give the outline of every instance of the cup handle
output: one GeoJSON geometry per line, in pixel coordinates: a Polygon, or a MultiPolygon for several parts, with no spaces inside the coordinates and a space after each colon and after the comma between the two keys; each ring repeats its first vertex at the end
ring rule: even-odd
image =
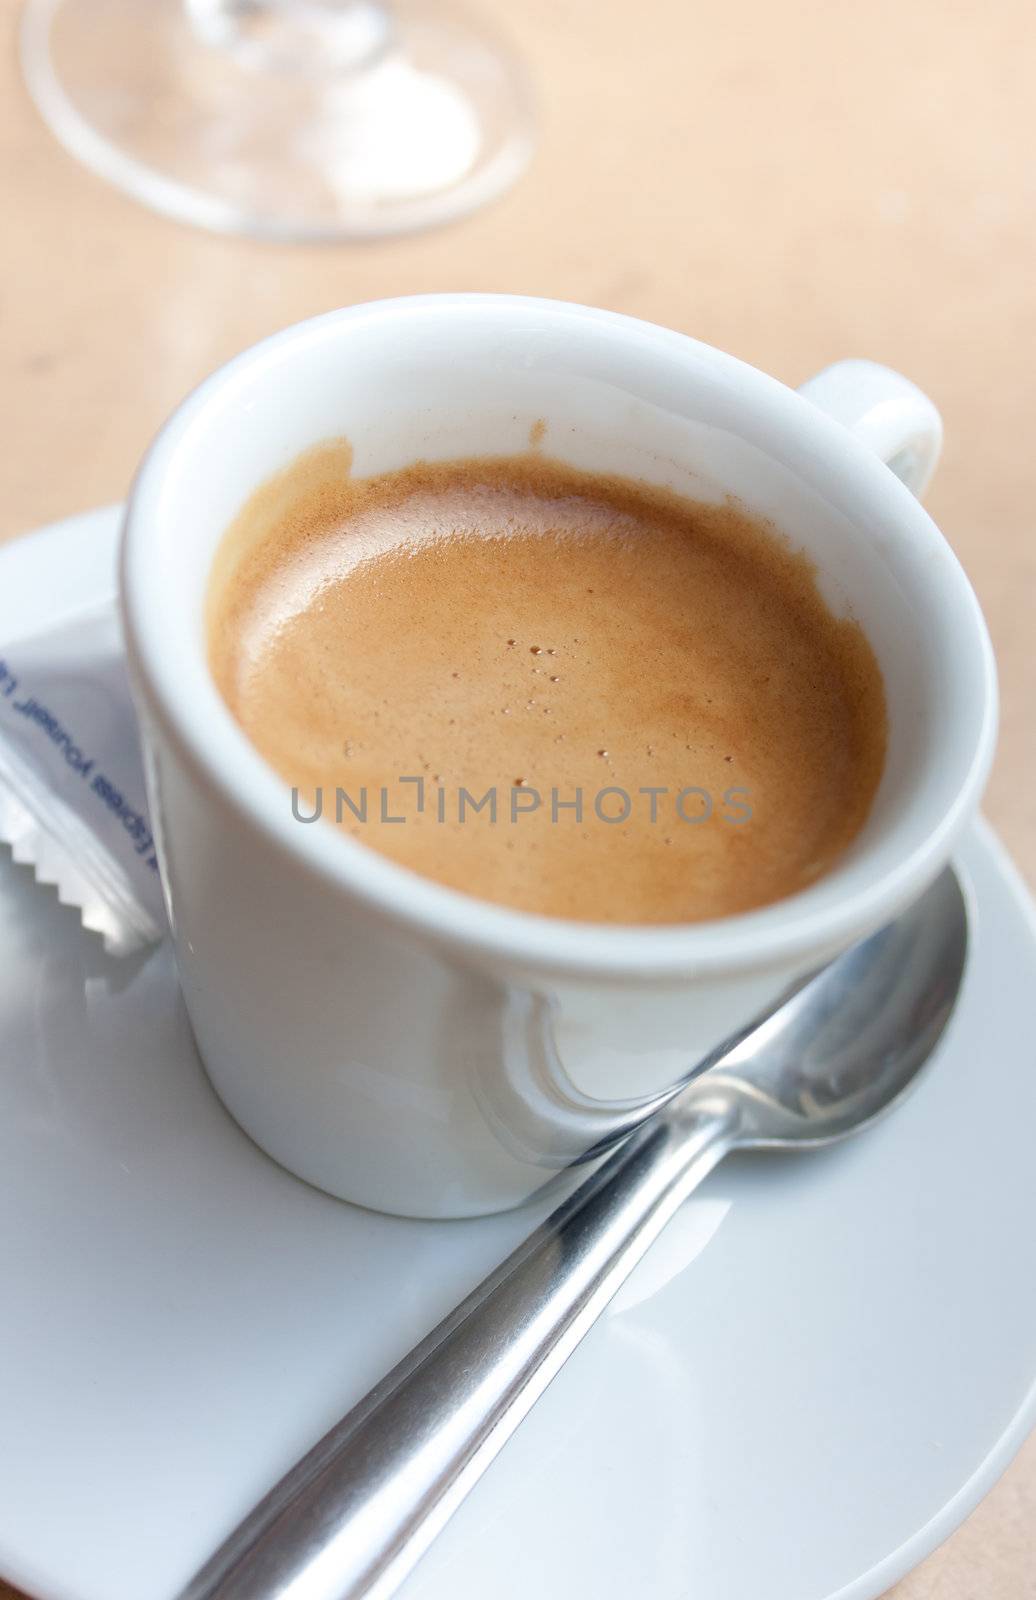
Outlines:
{"type": "Polygon", "coordinates": [[[798,392],[843,425],[873,450],[919,499],[929,483],[940,456],[943,432],[941,416],[933,403],[913,382],[891,369],[866,360],[850,359],[831,364],[802,385],[798,392]]]}

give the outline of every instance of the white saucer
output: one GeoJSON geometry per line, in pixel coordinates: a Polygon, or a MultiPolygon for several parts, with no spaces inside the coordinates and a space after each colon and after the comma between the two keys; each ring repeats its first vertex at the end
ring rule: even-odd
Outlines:
{"type": "MultiPolygon", "coordinates": [[[[896,1116],[847,1147],[809,1156],[744,1158],[723,1165],[679,1216],[405,1587],[407,1600],[632,1600],[865,1600],[884,1591],[945,1538],[996,1480],[1036,1418],[1036,1282],[1030,1253],[1036,1205],[1035,921],[1027,896],[988,828],[977,828],[958,863],[973,893],[972,953],[962,1002],[933,1072],[896,1116]]],[[[45,1600],[166,1600],[279,1474],[529,1228],[535,1210],[475,1222],[415,1223],[365,1213],[307,1188],[260,1154],[224,1113],[200,1071],[166,949],[120,965],[4,852],[0,873],[0,1573],[45,1600]]],[[[74,519],[0,552],[0,644],[66,603],[111,591],[116,513],[74,519]]]]}

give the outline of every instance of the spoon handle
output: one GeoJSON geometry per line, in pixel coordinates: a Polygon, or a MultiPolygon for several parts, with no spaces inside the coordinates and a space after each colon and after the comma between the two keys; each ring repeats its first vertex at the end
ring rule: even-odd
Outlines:
{"type": "Polygon", "coordinates": [[[726,1105],[681,1108],[678,1103],[640,1128],[287,1474],[189,1583],[179,1600],[302,1600],[384,1600],[395,1591],[680,1205],[734,1143],[735,1118],[726,1105]]]}

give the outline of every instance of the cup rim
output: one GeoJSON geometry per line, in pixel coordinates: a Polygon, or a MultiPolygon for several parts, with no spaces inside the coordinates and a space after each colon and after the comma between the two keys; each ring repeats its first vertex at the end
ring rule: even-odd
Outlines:
{"type": "Polygon", "coordinates": [[[758,968],[840,948],[902,909],[943,866],[961,830],[978,804],[994,750],[997,720],[996,668],[986,626],[973,591],[953,553],[919,502],[869,448],[802,395],[748,364],[683,334],[623,314],[533,297],[486,294],[433,294],[375,301],[331,311],[275,332],[216,370],[185,398],[162,427],[138,469],[128,500],[120,556],[120,599],[129,661],[139,702],[173,742],[195,776],[316,883],[336,887],[380,917],[435,941],[532,970],[565,972],[586,977],[655,979],[758,968]],[[811,448],[853,475],[853,491],[884,502],[885,514],[908,522],[950,579],[961,651],[970,651],[972,675],[980,690],[981,714],[970,756],[962,762],[953,797],[928,834],[890,868],[840,899],[817,905],[818,890],[839,877],[838,863],[815,885],[762,908],[699,923],[656,925],[599,924],[548,917],[487,902],[420,876],[336,829],[300,826],[287,815],[284,783],[245,736],[224,704],[204,658],[188,703],[179,678],[184,649],[192,650],[191,619],[169,615],[162,586],[152,580],[154,528],[161,523],[163,482],[185,442],[228,386],[240,390],[288,352],[360,322],[488,312],[585,322],[708,364],[744,386],[745,403],[789,409],[811,448]]]}

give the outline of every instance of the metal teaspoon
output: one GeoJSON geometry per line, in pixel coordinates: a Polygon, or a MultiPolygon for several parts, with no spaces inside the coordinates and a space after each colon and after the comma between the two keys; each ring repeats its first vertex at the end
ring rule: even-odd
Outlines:
{"type": "Polygon", "coordinates": [[[949,1021],[963,977],[968,918],[957,878],[950,868],[897,920],[837,958],[627,1139],[564,1203],[308,1453],[238,1527],[183,1591],[178,1600],[387,1600],[410,1571],[689,1193],[731,1149],[811,1149],[847,1137],[875,1120],[911,1088],[949,1021]]]}

